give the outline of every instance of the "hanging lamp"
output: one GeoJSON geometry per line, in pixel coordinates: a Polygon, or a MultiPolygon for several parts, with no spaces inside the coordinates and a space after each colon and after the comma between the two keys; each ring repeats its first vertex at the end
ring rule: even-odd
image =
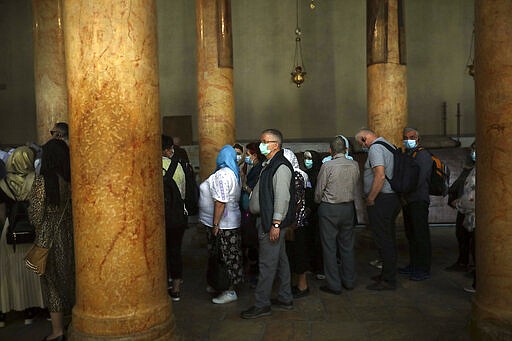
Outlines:
{"type": "Polygon", "coordinates": [[[296,13],[295,46],[295,50],[293,66],[291,74],[291,79],[294,84],[299,88],[305,80],[306,71],[303,60],[301,41],[301,34],[302,34],[299,22],[300,13],[299,0],[296,0],[296,13]]]}

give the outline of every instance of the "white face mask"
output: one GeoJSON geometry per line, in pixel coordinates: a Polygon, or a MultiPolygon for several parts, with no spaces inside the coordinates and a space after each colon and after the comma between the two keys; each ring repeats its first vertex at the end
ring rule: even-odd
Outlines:
{"type": "Polygon", "coordinates": [[[238,163],[242,160],[242,156],[239,154],[237,154],[236,157],[236,162],[238,163]]]}
{"type": "Polygon", "coordinates": [[[417,142],[418,141],[414,140],[406,139],[408,140],[403,140],[403,144],[406,149],[412,149],[416,148],[417,144],[417,142]]]}
{"type": "Polygon", "coordinates": [[[259,148],[262,154],[266,156],[267,155],[271,152],[268,148],[268,143],[260,143],[259,146],[259,148]]]}

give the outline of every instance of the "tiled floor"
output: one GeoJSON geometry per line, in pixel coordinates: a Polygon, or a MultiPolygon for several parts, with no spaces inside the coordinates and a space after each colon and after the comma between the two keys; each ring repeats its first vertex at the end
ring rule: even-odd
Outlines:
{"type": "MultiPolygon", "coordinates": [[[[194,227],[186,231],[184,250],[185,273],[181,301],[173,304],[179,338],[186,340],[245,340],[322,340],[470,340],[467,325],[471,311],[471,294],[464,292],[462,288],[471,284],[471,279],[464,274],[447,272],[442,269],[456,260],[456,242],[453,228],[437,227],[432,229],[433,266],[431,279],[421,282],[413,282],[399,275],[400,286],[396,291],[374,292],[365,289],[370,277],[379,271],[368,264],[377,254],[361,230],[358,234],[358,245],[356,252],[358,277],[356,289],[349,291],[343,291],[341,295],[335,296],[319,291],[322,281],[309,278],[311,292],[309,296],[296,300],[294,310],[288,312],[274,311],[272,316],[253,320],[244,320],[239,317],[240,312],[253,304],[253,297],[251,288],[246,283],[238,292],[238,301],[225,305],[211,304],[211,296],[205,292],[206,283],[204,269],[206,262],[205,238],[199,228],[194,227]]],[[[20,316],[11,314],[17,320],[8,322],[7,327],[0,329],[0,340],[40,340],[49,333],[50,326],[48,321],[40,319],[30,326],[24,326],[20,316]]],[[[401,236],[400,241],[399,265],[405,265],[407,261],[407,245],[401,236]]]]}

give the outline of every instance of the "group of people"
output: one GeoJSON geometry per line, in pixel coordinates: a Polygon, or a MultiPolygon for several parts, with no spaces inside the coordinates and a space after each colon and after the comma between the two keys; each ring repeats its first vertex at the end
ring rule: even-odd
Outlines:
{"type": "Polygon", "coordinates": [[[5,325],[6,313],[12,310],[25,312],[25,324],[30,324],[38,310],[43,308],[48,309],[51,321],[52,332],[45,340],[64,340],[64,315],[70,313],[75,299],[75,278],[73,248],[73,231],[71,207],[70,164],[70,157],[67,139],[68,135],[67,123],[58,122],[50,132],[51,138],[41,147],[34,144],[19,147],[2,154],[5,167],[4,177],[0,181],[0,203],[5,205],[6,218],[0,241],[0,288],[1,326],[5,325]],[[30,223],[35,227],[35,241],[31,244],[8,244],[7,239],[10,224],[14,224],[9,214],[15,203],[27,202],[27,212],[30,223]],[[49,249],[48,253],[45,272],[39,276],[25,268],[24,258],[32,245],[49,249]]]}
{"type": "MultiPolygon", "coordinates": [[[[356,277],[354,253],[356,214],[354,200],[361,197],[365,199],[369,222],[382,262],[382,270],[366,288],[370,290],[395,290],[397,286],[397,273],[407,275],[413,282],[430,279],[431,257],[430,233],[428,222],[430,177],[432,170],[432,159],[428,151],[421,147],[419,131],[410,127],[403,130],[404,147],[407,153],[414,157],[420,169],[417,188],[409,193],[395,193],[390,183],[393,173],[395,146],[369,129],[363,127],[355,136],[356,141],[368,155],[361,174],[359,164],[349,155],[350,143],[344,135],[337,135],[330,142],[328,157],[322,159],[320,153],[309,149],[298,156],[292,151],[283,147],[283,134],[277,129],[265,129],[258,140],[243,147],[238,144],[223,146],[216,159],[216,169],[199,187],[199,221],[204,225],[210,253],[219,252],[226,267],[229,286],[221,289],[208,285],[206,290],[214,295],[212,303],[225,304],[238,300],[237,289],[247,276],[254,289],[254,305],[241,312],[241,318],[248,319],[271,315],[272,309],[293,310],[293,300],[307,296],[310,291],[306,274],[311,271],[326,281],[319,289],[335,296],[355,287],[356,277]],[[395,221],[399,210],[403,210],[405,231],[409,244],[409,264],[398,269],[395,221]],[[276,278],[279,284],[276,298],[270,297],[276,278]],[[359,186],[362,175],[363,187],[359,186]]],[[[13,310],[25,310],[27,324],[31,320],[35,308],[48,308],[53,330],[46,340],[64,340],[64,315],[69,313],[74,301],[74,266],[69,153],[67,125],[59,122],[51,131],[52,138],[39,149],[35,145],[18,147],[5,156],[5,165],[0,183],[0,202],[6,204],[7,212],[15,201],[29,202],[28,215],[36,231],[34,244],[50,250],[45,273],[39,277],[25,269],[23,258],[31,245],[21,244],[13,248],[5,242],[10,219],[5,221],[0,242],[0,306],[3,313],[13,310]]],[[[171,137],[162,135],[162,168],[169,295],[173,301],[180,301],[183,278],[182,242],[188,224],[187,197],[190,164],[185,151],[174,143],[171,137]]],[[[472,147],[472,163],[451,188],[450,205],[458,210],[457,235],[461,252],[457,262],[446,270],[468,269],[470,253],[474,254],[475,205],[474,207],[476,143],[472,147]]]]}
{"type": "MultiPolygon", "coordinates": [[[[420,131],[410,128],[403,129],[403,141],[405,152],[414,158],[419,168],[418,180],[415,189],[406,193],[395,192],[390,183],[393,173],[395,146],[370,129],[362,128],[355,136],[356,142],[369,154],[363,168],[363,189],[359,187],[360,174],[359,165],[349,154],[349,141],[342,135],[338,135],[330,142],[329,155],[321,161],[317,152],[309,151],[302,153],[304,165],[299,165],[296,155],[290,150],[282,148],[283,135],[278,130],[268,129],[262,132],[259,141],[247,145],[245,155],[240,145],[224,146],[218,154],[216,171],[201,184],[200,207],[200,221],[206,228],[211,249],[213,237],[220,235],[222,253],[232,285],[229,289],[220,292],[208,285],[207,292],[219,294],[211,301],[219,305],[237,300],[236,286],[242,282],[244,253],[243,244],[246,235],[243,216],[248,212],[251,216],[257,239],[256,249],[258,269],[257,280],[254,286],[254,305],[240,314],[243,319],[270,315],[273,309],[293,310],[293,300],[310,294],[306,273],[312,269],[313,260],[320,252],[323,265],[322,269],[326,282],[319,290],[335,295],[354,288],[356,278],[354,252],[356,214],[354,200],[359,197],[365,198],[370,229],[373,233],[382,265],[381,272],[371,278],[372,282],[365,287],[369,290],[397,290],[397,274],[407,275],[411,281],[424,281],[431,277],[431,245],[428,219],[430,199],[429,190],[433,161],[430,152],[421,146],[420,131]],[[403,211],[404,225],[409,245],[409,264],[398,268],[395,221],[401,209],[403,211]],[[276,298],[270,298],[276,278],[279,284],[276,298]],[[321,246],[315,250],[314,236],[318,237],[321,246]],[[247,161],[241,167],[239,160],[247,161]],[[295,284],[290,274],[295,274],[295,284]],[[314,167],[317,173],[311,176],[314,167]]],[[[474,170],[457,190],[459,196],[450,204],[465,216],[463,224],[465,231],[474,229],[467,224],[474,224],[474,170]]],[[[457,266],[467,266],[467,258],[458,261],[457,266]]],[[[474,143],[472,147],[473,163],[476,155],[474,143]]]]}

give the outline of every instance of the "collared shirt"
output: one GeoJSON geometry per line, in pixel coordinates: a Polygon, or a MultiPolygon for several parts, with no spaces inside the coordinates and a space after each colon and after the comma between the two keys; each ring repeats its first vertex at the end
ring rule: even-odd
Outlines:
{"type": "Polygon", "coordinates": [[[347,159],[344,154],[336,154],[332,160],[323,164],[320,169],[315,190],[315,202],[319,203],[322,202],[336,204],[349,202],[353,201],[355,197],[356,189],[360,174],[358,162],[347,159]]]}
{"type": "MultiPolygon", "coordinates": [[[[291,181],[292,175],[288,167],[281,165],[276,171],[272,180],[273,184],[274,198],[274,209],[272,219],[275,220],[282,221],[287,215],[290,198],[289,185],[291,181]]],[[[251,194],[250,203],[250,211],[254,214],[259,214],[260,212],[259,198],[260,182],[258,181],[251,194]]],[[[263,168],[271,161],[269,160],[263,162],[263,168]]]]}

